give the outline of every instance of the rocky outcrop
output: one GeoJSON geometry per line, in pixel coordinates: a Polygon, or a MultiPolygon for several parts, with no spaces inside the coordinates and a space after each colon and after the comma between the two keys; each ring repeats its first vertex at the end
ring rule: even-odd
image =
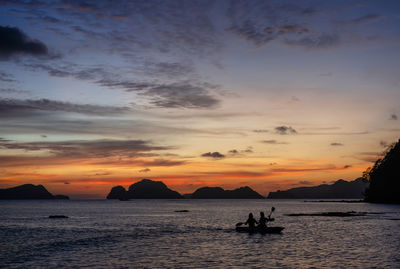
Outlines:
{"type": "Polygon", "coordinates": [[[107,199],[118,199],[122,200],[133,199],[179,199],[183,197],[179,193],[168,188],[163,182],[159,181],[153,181],[148,179],[144,179],[131,185],[127,191],[121,186],[117,186],[112,188],[110,192],[107,196],[107,199]]]}
{"type": "Polygon", "coordinates": [[[364,172],[364,176],[370,183],[369,187],[367,188],[366,193],[365,201],[369,202],[378,203],[393,203],[400,204],[400,139],[398,142],[390,146],[387,150],[384,158],[377,160],[373,167],[364,172]]]}
{"type": "Polygon", "coordinates": [[[25,184],[23,185],[17,186],[12,188],[4,189],[0,189],[0,199],[7,200],[5,199],[13,200],[36,199],[69,199],[69,197],[64,195],[57,195],[55,196],[48,192],[45,187],[41,185],[25,184]]]}
{"type": "Polygon", "coordinates": [[[178,199],[183,197],[179,193],[168,188],[163,182],[159,181],[153,181],[148,179],[144,179],[140,181],[131,185],[128,190],[128,198],[131,199],[178,199]]]}
{"type": "Polygon", "coordinates": [[[107,196],[106,198],[109,199],[123,199],[127,196],[127,192],[124,187],[120,186],[116,186],[112,188],[110,192],[107,196]]]}
{"type": "Polygon", "coordinates": [[[353,181],[349,181],[339,180],[334,183],[330,185],[326,184],[310,187],[303,187],[295,188],[284,191],[270,192],[267,198],[276,199],[362,199],[366,188],[368,186],[368,182],[364,178],[359,178],[353,181]]]}
{"type": "Polygon", "coordinates": [[[263,199],[264,197],[249,187],[245,186],[247,187],[241,187],[237,189],[231,190],[224,190],[223,188],[219,187],[203,187],[196,190],[191,196],[192,199],[263,199]]]}

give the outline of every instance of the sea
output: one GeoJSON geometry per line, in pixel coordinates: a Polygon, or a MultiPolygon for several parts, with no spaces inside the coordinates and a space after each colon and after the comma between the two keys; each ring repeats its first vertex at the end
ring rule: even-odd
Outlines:
{"type": "Polygon", "coordinates": [[[400,268],[400,205],[389,205],[362,203],[324,202],[306,202],[302,200],[185,200],[132,200],[128,201],[110,200],[50,200],[0,201],[0,268],[400,268]],[[245,222],[251,211],[257,219],[261,211],[269,215],[272,206],[277,209],[271,215],[276,220],[268,225],[286,227],[281,234],[257,234],[239,233],[235,231],[235,223],[245,222]],[[346,212],[351,211],[368,213],[361,216],[342,217],[322,216],[289,216],[295,213],[346,212]],[[63,219],[51,219],[49,215],[64,215],[70,217],[63,219]]]}

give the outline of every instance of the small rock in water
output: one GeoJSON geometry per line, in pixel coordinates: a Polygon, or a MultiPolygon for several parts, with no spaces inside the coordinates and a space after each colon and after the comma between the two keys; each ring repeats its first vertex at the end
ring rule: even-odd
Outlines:
{"type": "Polygon", "coordinates": [[[176,210],[173,212],[178,212],[182,213],[189,212],[189,210],[176,210]]]}
{"type": "Polygon", "coordinates": [[[68,216],[62,215],[50,215],[49,218],[68,218],[68,216]]]}

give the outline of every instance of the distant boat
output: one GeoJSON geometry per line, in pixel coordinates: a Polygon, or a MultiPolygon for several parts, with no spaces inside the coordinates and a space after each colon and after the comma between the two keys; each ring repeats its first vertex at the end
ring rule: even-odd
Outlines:
{"type": "Polygon", "coordinates": [[[261,228],[257,227],[253,228],[249,228],[248,226],[236,226],[236,231],[239,232],[255,233],[268,234],[279,234],[285,228],[283,227],[271,227],[261,228]]]}

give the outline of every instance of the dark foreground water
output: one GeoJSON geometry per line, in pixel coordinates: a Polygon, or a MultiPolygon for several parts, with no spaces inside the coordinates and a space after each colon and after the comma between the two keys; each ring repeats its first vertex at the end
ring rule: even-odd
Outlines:
{"type": "Polygon", "coordinates": [[[205,267],[214,268],[400,268],[400,206],[357,203],[307,203],[297,200],[159,200],[113,201],[63,201],[0,201],[0,268],[201,268],[205,267]],[[236,233],[234,229],[235,222],[245,221],[250,210],[257,216],[261,210],[269,212],[270,206],[276,206],[275,219],[273,225],[286,227],[282,234],[265,235],[236,233]],[[352,217],[287,216],[284,214],[353,210],[380,214],[352,217]],[[48,215],[68,215],[69,219],[49,219],[48,215]],[[185,213],[173,212],[176,210],[190,210],[185,213]]]}

